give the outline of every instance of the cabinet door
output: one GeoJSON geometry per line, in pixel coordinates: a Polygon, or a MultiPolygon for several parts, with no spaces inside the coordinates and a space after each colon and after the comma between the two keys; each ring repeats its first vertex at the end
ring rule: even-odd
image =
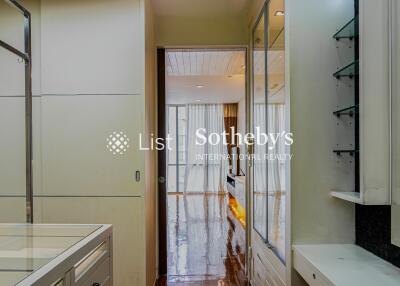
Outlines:
{"type": "Polygon", "coordinates": [[[253,226],[255,231],[260,237],[276,254],[281,260],[285,261],[285,219],[286,173],[289,162],[286,159],[286,147],[284,137],[279,138],[286,130],[288,109],[286,105],[285,90],[285,68],[284,57],[285,53],[284,30],[284,0],[271,0],[265,7],[253,31],[253,129],[256,138],[262,138],[264,134],[268,136],[268,143],[261,139],[257,139],[254,145],[253,178],[253,226]],[[279,140],[270,140],[273,136],[279,140]]]}

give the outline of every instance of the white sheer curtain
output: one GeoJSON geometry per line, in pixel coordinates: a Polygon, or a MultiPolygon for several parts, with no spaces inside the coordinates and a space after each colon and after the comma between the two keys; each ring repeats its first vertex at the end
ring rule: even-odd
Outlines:
{"type": "MultiPolygon", "coordinates": [[[[285,154],[285,147],[283,138],[279,138],[274,148],[268,149],[268,145],[255,145],[254,150],[255,155],[254,166],[254,181],[255,207],[257,219],[254,220],[256,228],[264,238],[267,236],[267,225],[264,218],[268,217],[269,221],[269,230],[268,237],[269,241],[275,244],[278,239],[275,235],[279,233],[276,229],[279,222],[277,221],[284,213],[284,205],[281,201],[285,186],[284,184],[285,180],[285,161],[281,161],[276,159],[272,160],[267,160],[265,155],[274,156],[281,154],[285,154]],[[267,217],[267,211],[270,213],[267,217]]],[[[259,128],[259,131],[274,135],[282,133],[285,129],[285,106],[282,104],[270,104],[260,103],[254,105],[254,126],[259,128]],[[266,110],[269,116],[266,119],[266,110]]]]}
{"type": "MultiPolygon", "coordinates": [[[[222,104],[189,104],[187,108],[187,164],[185,178],[185,186],[184,190],[188,193],[193,192],[225,192],[226,175],[228,172],[228,162],[225,157],[227,153],[227,148],[223,144],[223,138],[222,133],[224,130],[224,113],[222,104]],[[196,144],[196,131],[202,128],[206,130],[204,135],[208,138],[209,134],[214,133],[219,134],[220,140],[219,144],[213,145],[208,142],[203,145],[196,144]]],[[[216,140],[216,136],[213,136],[213,140],[216,140]]]]}

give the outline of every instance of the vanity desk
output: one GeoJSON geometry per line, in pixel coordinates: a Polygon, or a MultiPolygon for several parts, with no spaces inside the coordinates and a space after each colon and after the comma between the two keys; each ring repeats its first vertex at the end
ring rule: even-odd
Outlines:
{"type": "Polygon", "coordinates": [[[112,225],[66,225],[44,224],[0,224],[0,286],[7,286],[11,285],[24,286],[32,285],[37,286],[112,286],[112,225]]]}
{"type": "Polygon", "coordinates": [[[319,245],[293,245],[293,265],[296,270],[310,286],[353,286],[357,285],[368,286],[396,286],[400,285],[400,269],[358,246],[351,244],[323,244],[319,245]]]}

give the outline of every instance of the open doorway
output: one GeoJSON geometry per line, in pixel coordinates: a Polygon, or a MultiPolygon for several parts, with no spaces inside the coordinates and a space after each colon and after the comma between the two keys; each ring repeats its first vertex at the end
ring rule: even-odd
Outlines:
{"type": "Polygon", "coordinates": [[[160,192],[160,211],[165,210],[165,218],[160,218],[160,268],[165,270],[167,285],[246,285],[246,202],[245,149],[238,140],[241,134],[246,134],[246,49],[166,49],[160,58],[165,66],[159,70],[159,76],[163,76],[166,82],[159,82],[159,89],[164,87],[165,100],[158,100],[164,107],[165,114],[159,113],[164,119],[165,135],[170,137],[169,145],[164,154],[160,176],[166,179],[160,192]]]}

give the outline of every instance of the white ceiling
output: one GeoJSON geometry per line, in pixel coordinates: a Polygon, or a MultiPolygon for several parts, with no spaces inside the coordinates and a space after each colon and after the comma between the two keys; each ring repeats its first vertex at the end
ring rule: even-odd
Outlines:
{"type": "Polygon", "coordinates": [[[248,6],[251,1],[249,0],[153,0],[154,7],[156,15],[160,16],[187,17],[227,17],[243,15],[247,12],[248,6]]]}
{"type": "Polygon", "coordinates": [[[171,76],[167,77],[166,86],[166,100],[167,104],[177,104],[200,103],[230,103],[239,102],[245,95],[245,79],[243,74],[230,77],[224,76],[171,76]],[[196,85],[203,85],[203,88],[196,87],[196,85]]]}
{"type": "Polygon", "coordinates": [[[167,104],[209,103],[231,103],[240,101],[245,95],[245,71],[244,67],[245,63],[245,51],[200,50],[171,50],[166,52],[166,71],[167,75],[166,86],[166,98],[167,104]],[[204,86],[198,89],[198,85],[204,86]]]}
{"type": "Polygon", "coordinates": [[[169,51],[166,55],[166,67],[168,76],[193,76],[204,75],[209,76],[211,75],[215,76],[224,75],[226,76],[244,74],[245,72],[245,55],[244,51],[212,51],[188,50],[184,51],[169,51]]]}
{"type": "MultiPolygon", "coordinates": [[[[245,69],[243,69],[245,62],[245,55],[244,51],[179,50],[171,50],[166,52],[166,98],[167,104],[210,103],[228,103],[239,102],[245,95],[245,69]],[[197,88],[200,84],[203,88],[197,88]]],[[[281,98],[281,92],[284,82],[284,51],[268,51],[269,94],[273,97],[281,98]]],[[[264,92],[264,52],[256,51],[254,55],[256,80],[255,81],[255,89],[256,97],[260,97],[264,92]]]]}

